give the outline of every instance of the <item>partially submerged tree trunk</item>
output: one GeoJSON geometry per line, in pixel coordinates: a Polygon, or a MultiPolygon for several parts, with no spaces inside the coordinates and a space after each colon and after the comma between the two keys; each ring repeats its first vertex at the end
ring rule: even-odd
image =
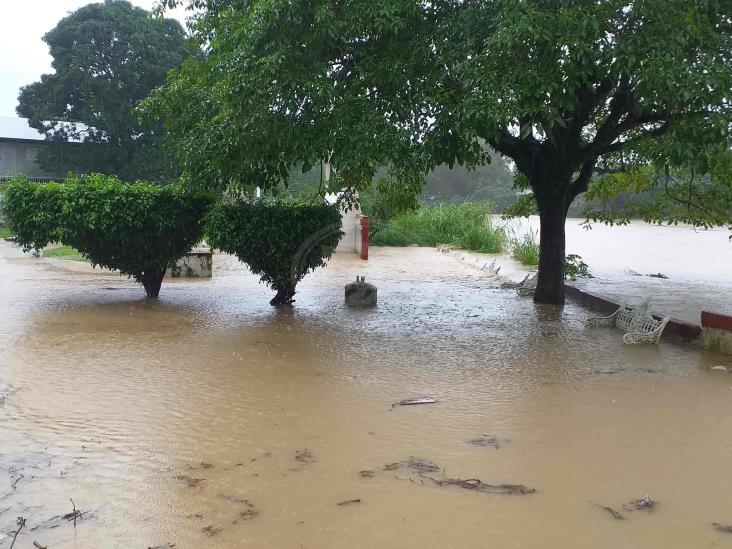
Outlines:
{"type": "Polygon", "coordinates": [[[537,283],[534,298],[535,303],[561,305],[565,302],[565,290],[564,277],[566,258],[565,227],[568,208],[574,197],[574,192],[571,169],[566,168],[568,163],[562,158],[547,155],[533,174],[535,176],[530,180],[539,211],[540,223],[539,264],[537,283]]]}
{"type": "Polygon", "coordinates": [[[537,303],[562,305],[565,299],[564,276],[566,256],[565,241],[565,228],[567,208],[562,204],[554,202],[550,202],[543,207],[539,205],[540,220],[539,266],[537,284],[533,300],[537,303]]]}
{"type": "Polygon", "coordinates": [[[293,303],[294,301],[295,290],[294,287],[281,287],[277,289],[277,293],[274,298],[270,301],[270,305],[275,306],[288,305],[293,303]]]}
{"type": "Polygon", "coordinates": [[[142,284],[146,292],[147,299],[153,299],[158,298],[162,282],[165,276],[166,270],[162,270],[160,271],[155,271],[148,273],[144,273],[140,276],[139,280],[142,284]]]}

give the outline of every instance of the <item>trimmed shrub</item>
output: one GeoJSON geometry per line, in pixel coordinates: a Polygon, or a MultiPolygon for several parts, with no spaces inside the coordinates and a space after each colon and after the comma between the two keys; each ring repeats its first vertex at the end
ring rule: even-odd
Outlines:
{"type": "Polygon", "coordinates": [[[285,202],[260,201],[256,202],[237,201],[219,203],[211,211],[206,222],[206,234],[211,245],[227,253],[233,254],[244,263],[278,294],[269,302],[272,306],[292,303],[297,283],[308,273],[326,264],[343,235],[341,228],[341,216],[337,207],[326,205],[308,205],[285,202]]]}
{"type": "Polygon", "coordinates": [[[76,249],[93,265],[118,271],[133,278],[144,286],[148,298],[156,298],[169,263],[181,257],[202,238],[201,221],[211,203],[210,195],[188,193],[177,185],[161,186],[146,182],[124,183],[113,176],[95,174],[80,180],[69,178],[63,183],[34,184],[22,179],[15,179],[7,185],[3,209],[9,225],[17,236],[17,241],[27,249],[39,249],[51,242],[58,242],[76,249]]]}
{"type": "Polygon", "coordinates": [[[33,249],[40,250],[50,243],[60,241],[62,221],[63,204],[62,185],[57,183],[36,184],[20,176],[14,178],[4,186],[4,195],[2,207],[2,214],[8,227],[26,251],[33,249]]]}

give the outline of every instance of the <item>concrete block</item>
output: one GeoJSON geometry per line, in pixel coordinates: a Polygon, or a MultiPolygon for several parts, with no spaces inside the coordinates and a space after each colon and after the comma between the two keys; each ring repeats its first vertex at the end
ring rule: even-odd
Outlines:
{"type": "Polygon", "coordinates": [[[377,303],[377,289],[374,285],[365,282],[365,277],[357,277],[355,282],[350,283],[345,286],[345,302],[348,307],[374,307],[377,303]]]}
{"type": "Polygon", "coordinates": [[[167,276],[174,278],[212,278],[212,253],[210,249],[206,248],[194,248],[187,254],[176,261],[171,263],[167,272],[167,276]]]}

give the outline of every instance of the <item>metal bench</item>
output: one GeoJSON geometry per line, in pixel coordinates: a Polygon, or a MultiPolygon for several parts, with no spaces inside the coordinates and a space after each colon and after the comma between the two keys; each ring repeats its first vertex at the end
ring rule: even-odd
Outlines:
{"type": "Polygon", "coordinates": [[[626,332],[623,337],[623,342],[627,344],[657,344],[670,318],[666,317],[656,317],[648,313],[648,299],[637,310],[622,305],[611,315],[603,317],[595,317],[587,319],[586,324],[590,328],[605,327],[616,327],[626,332]]]}

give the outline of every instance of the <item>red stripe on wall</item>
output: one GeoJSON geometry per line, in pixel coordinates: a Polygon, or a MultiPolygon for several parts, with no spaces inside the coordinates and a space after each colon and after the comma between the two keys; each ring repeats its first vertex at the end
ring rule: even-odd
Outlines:
{"type": "Polygon", "coordinates": [[[701,322],[703,327],[706,327],[720,329],[732,332],[732,317],[730,316],[704,311],[701,312],[701,322]]]}
{"type": "Polygon", "coordinates": [[[368,260],[369,230],[369,220],[367,216],[361,216],[361,251],[360,258],[363,260],[368,260]]]}

